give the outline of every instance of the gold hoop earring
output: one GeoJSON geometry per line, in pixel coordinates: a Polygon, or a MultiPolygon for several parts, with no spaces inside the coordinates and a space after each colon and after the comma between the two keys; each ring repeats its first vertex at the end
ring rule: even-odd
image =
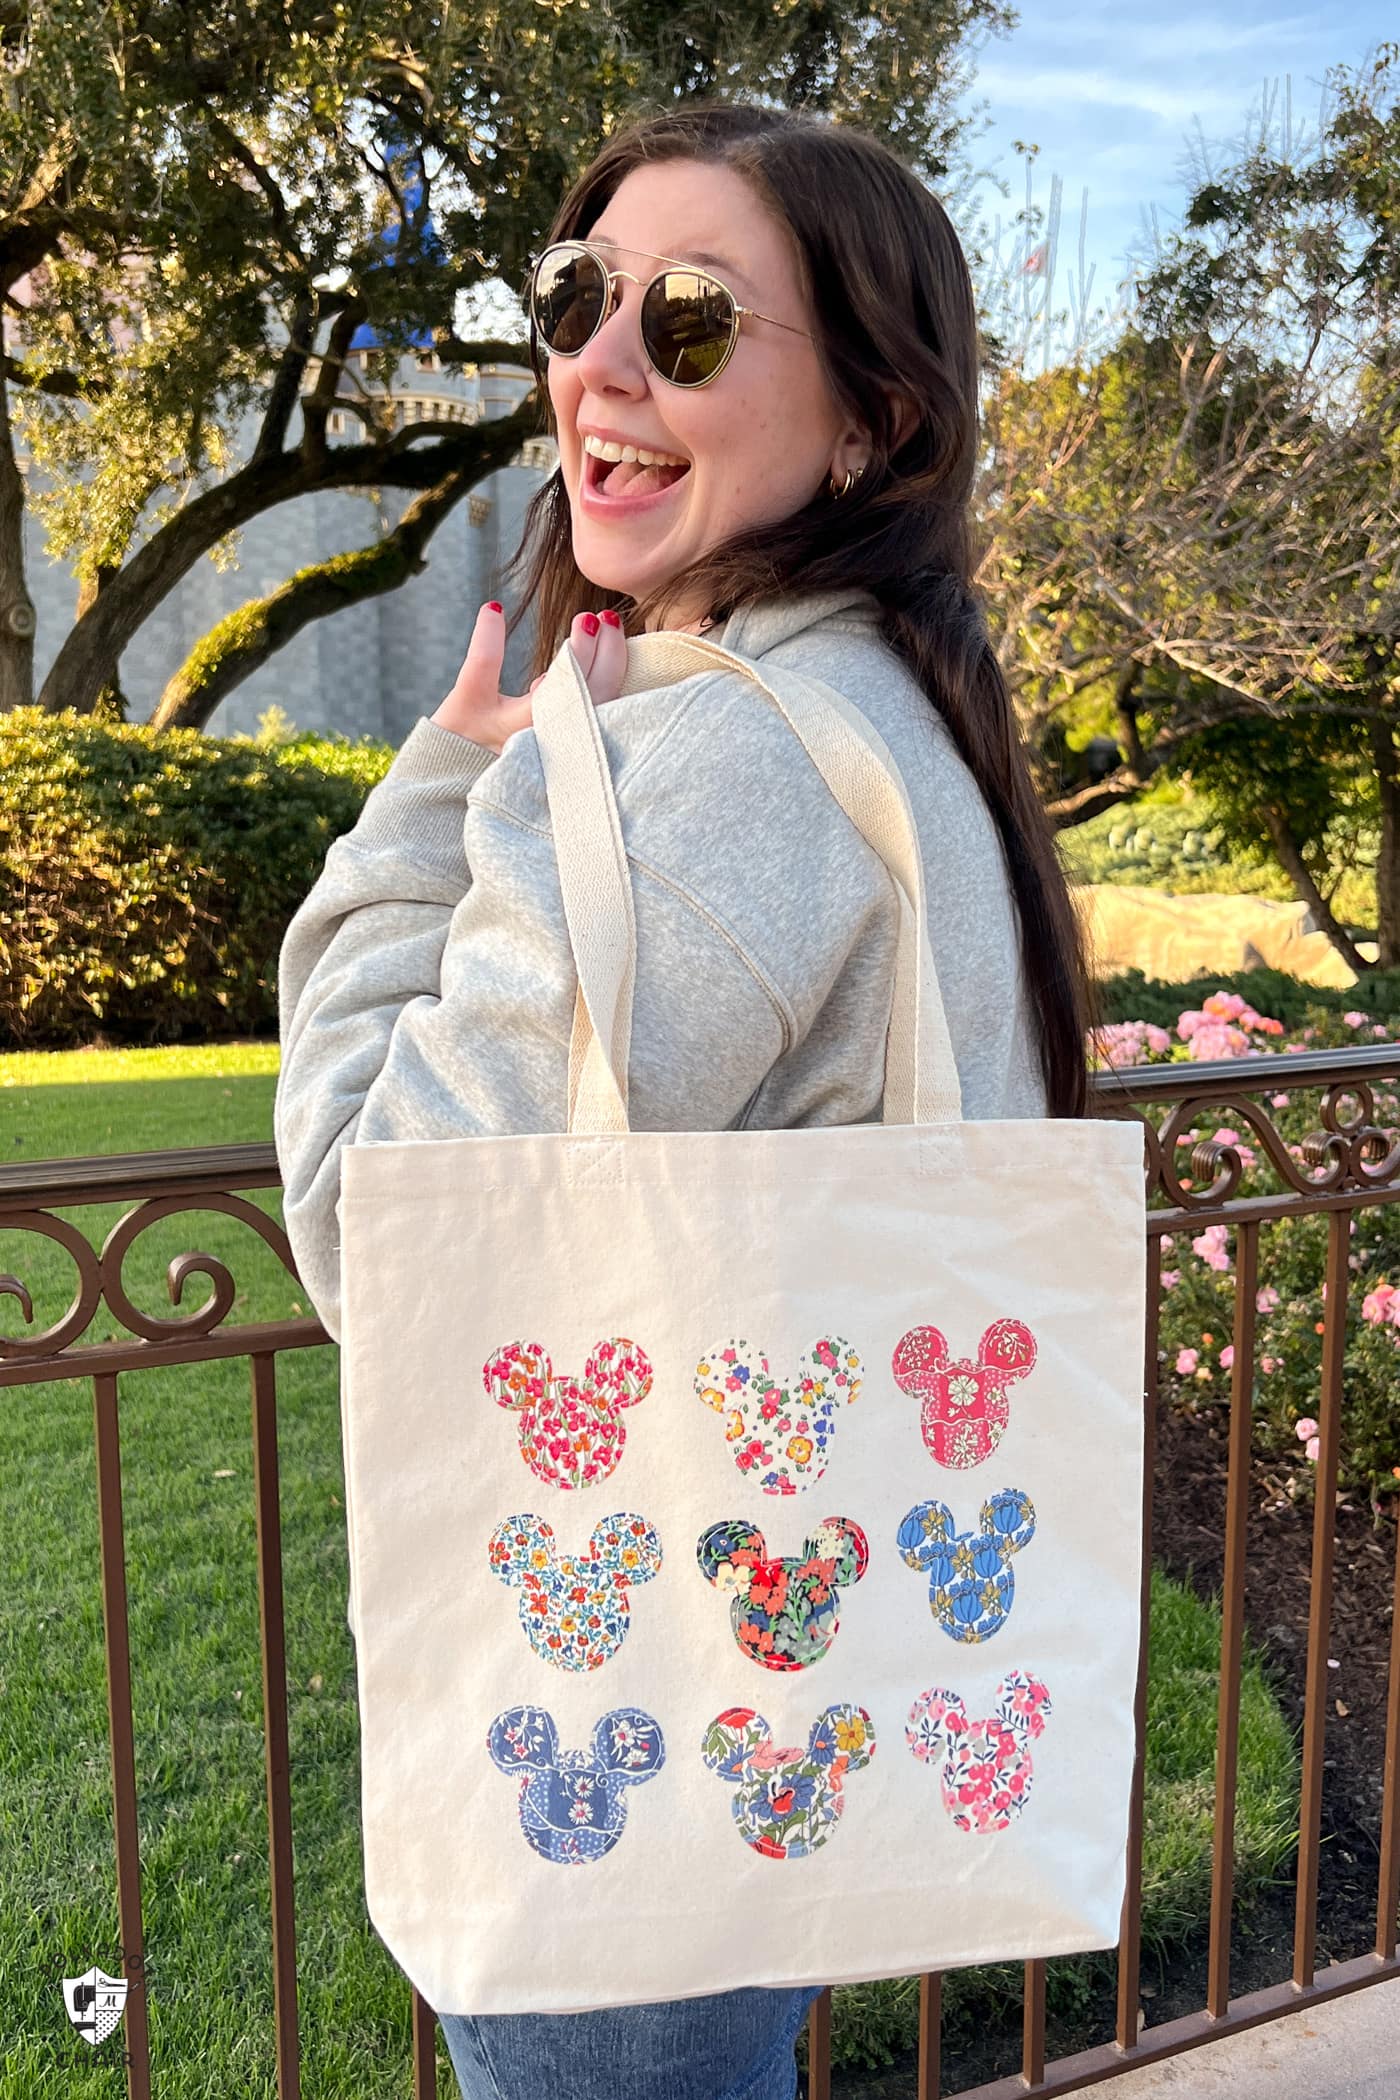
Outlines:
{"type": "Polygon", "coordinates": [[[838,490],[833,476],[829,481],[829,491],[834,499],[839,500],[849,495],[852,489],[866,470],[862,468],[853,470],[848,468],[843,485],[838,490]]]}

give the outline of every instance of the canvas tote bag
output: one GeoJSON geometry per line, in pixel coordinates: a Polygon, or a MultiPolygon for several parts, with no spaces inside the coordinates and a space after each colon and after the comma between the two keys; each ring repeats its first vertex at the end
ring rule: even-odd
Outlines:
{"type": "Polygon", "coordinates": [[[710,666],[743,673],[783,718],[898,885],[901,922],[882,1123],[716,1132],[629,1132],[626,1093],[636,931],[621,829],[593,704],[567,645],[535,693],[533,711],[578,982],[565,1132],[347,1147],[342,1176],[343,1426],[361,1736],[364,1879],[372,1923],[424,1998],[440,2013],[568,2012],[763,1985],[822,1984],[1113,1945],[1123,1896],[1139,1622],[1145,1192],[1140,1131],[1124,1121],[965,1121],[927,930],[922,867],[908,800],[888,749],[856,709],[809,678],[683,636],[633,640],[624,692],[657,687],[710,666]]]}

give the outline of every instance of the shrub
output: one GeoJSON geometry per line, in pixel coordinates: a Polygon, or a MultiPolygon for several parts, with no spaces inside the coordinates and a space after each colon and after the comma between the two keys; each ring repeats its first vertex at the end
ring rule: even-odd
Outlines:
{"type": "MultiPolygon", "coordinates": [[[[1400,970],[1370,972],[1350,989],[1317,987],[1272,968],[1263,966],[1230,974],[1229,987],[1251,1007],[1295,1030],[1364,1007],[1378,1019],[1400,1016],[1400,970]]],[[[1183,1011],[1200,1010],[1208,997],[1222,990],[1218,973],[1175,982],[1150,979],[1132,968],[1101,980],[1096,987],[1104,1023],[1142,1022],[1174,1031],[1183,1011]]]]}
{"type": "Polygon", "coordinates": [[[1208,807],[1195,798],[1190,802],[1155,798],[1111,809],[1059,834],[1059,847],[1068,870],[1077,882],[1166,888],[1176,893],[1253,894],[1287,900],[1294,893],[1280,869],[1247,864],[1231,849],[1208,807]]]}
{"type": "MultiPolygon", "coordinates": [[[[1292,901],[1296,893],[1262,836],[1251,845],[1234,838],[1210,795],[1175,778],[1165,780],[1131,803],[1120,804],[1057,834],[1062,860],[1075,882],[1157,888],[1176,894],[1247,894],[1277,901],[1292,901]]],[[[1337,918],[1347,926],[1369,928],[1376,922],[1375,841],[1363,839],[1344,849],[1341,840],[1331,840],[1325,886],[1337,918]],[[1353,864],[1357,843],[1363,848],[1358,864],[1353,864]]]]}
{"type": "MultiPolygon", "coordinates": [[[[1183,999],[1174,1027],[1121,1020],[1099,1038],[1105,1062],[1124,1050],[1159,1062],[1199,1054],[1246,1057],[1259,1065],[1250,1075],[1260,1108],[1300,1172],[1311,1171],[1303,1143],[1320,1128],[1318,1089],[1294,1082],[1287,1051],[1400,1041],[1400,1021],[1378,1018],[1386,1007],[1353,1003],[1392,995],[1393,973],[1304,1008],[1304,1021],[1282,1033],[1276,1016],[1261,1015],[1245,1003],[1241,987],[1263,999],[1271,972],[1242,973],[1230,991],[1204,979],[1192,986],[1148,987],[1144,1005],[1163,1014],[1183,999]]],[[[1320,1412],[1328,1218],[1316,1214],[1276,1218],[1262,1229],[1259,1246],[1253,1402],[1255,1446],[1280,1466],[1294,1494],[1307,1491],[1314,1444],[1298,1425],[1314,1423],[1320,1412]]],[[[1345,1352],[1341,1482],[1376,1499],[1400,1488],[1400,1416],[1395,1397],[1400,1378],[1400,1207],[1377,1204],[1358,1207],[1349,1232],[1350,1312],[1345,1352]]],[[[1232,1386],[1235,1254],[1230,1227],[1219,1224],[1163,1236],[1160,1359],[1169,1391],[1186,1408],[1227,1399],[1232,1386]]],[[[1281,1181],[1247,1110],[1228,1102],[1218,1116],[1205,1107],[1177,1141],[1176,1171],[1186,1189],[1193,1186],[1191,1151],[1200,1142],[1236,1149],[1244,1170],[1236,1193],[1245,1196],[1277,1190],[1281,1181]]],[[[1400,1136],[1400,1081],[1373,1084],[1373,1119],[1394,1143],[1400,1136]]]]}
{"type": "Polygon", "coordinates": [[[265,1034],[277,1030],[275,961],[287,923],[315,880],[332,839],[354,825],[368,790],[389,767],[389,746],[308,737],[219,738],[29,708],[0,716],[0,1039],[13,1048],[59,1048],[104,1039],[127,1046],[265,1034]]]}

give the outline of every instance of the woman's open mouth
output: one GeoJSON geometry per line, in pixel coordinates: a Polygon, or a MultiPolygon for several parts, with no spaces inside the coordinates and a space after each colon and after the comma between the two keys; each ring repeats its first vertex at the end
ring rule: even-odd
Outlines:
{"type": "Polygon", "coordinates": [[[586,451],[582,454],[581,499],[584,510],[596,515],[616,516],[645,510],[662,503],[689,474],[689,465],[642,464],[636,461],[608,461],[586,451]]]}

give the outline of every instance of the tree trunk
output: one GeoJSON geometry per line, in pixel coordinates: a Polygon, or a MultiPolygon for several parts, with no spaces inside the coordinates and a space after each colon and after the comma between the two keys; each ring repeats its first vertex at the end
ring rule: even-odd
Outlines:
{"type": "Polygon", "coordinates": [[[1378,785],[1381,821],[1380,838],[1376,870],[1378,966],[1384,970],[1400,965],[1400,761],[1397,756],[1393,732],[1388,722],[1373,721],[1369,729],[1378,785]]]}
{"type": "Polygon", "coordinates": [[[90,715],[105,690],[116,685],[121,654],[140,626],[212,546],[265,509],[299,492],[305,470],[298,455],[290,454],[265,466],[248,466],[223,483],[194,499],[151,537],[84,609],[62,646],[40,692],[39,705],[53,712],[68,708],[90,715]]]}
{"type": "MultiPolygon", "coordinates": [[[[347,447],[313,461],[297,450],[250,462],[224,482],[195,497],[149,538],[103,589],[69,633],[39,694],[39,705],[52,711],[68,708],[91,714],[105,688],[116,686],[121,655],[134,634],[194,566],[221,539],[277,504],[319,489],[386,486],[423,486],[414,474],[425,474],[427,462],[421,448],[412,461],[403,451],[384,459],[367,446],[347,447]]],[[[539,429],[539,413],[532,395],[510,415],[471,428],[469,465],[458,467],[475,481],[507,463],[525,439],[539,429]]]]}
{"type": "Polygon", "coordinates": [[[15,454],[4,365],[4,323],[0,313],[0,713],[32,705],[35,610],[25,583],[23,535],[26,493],[15,454]]]}
{"type": "Polygon", "coordinates": [[[455,472],[411,503],[395,530],[377,543],[302,570],[265,598],[245,603],[202,638],[179,671],[168,682],[150,722],[155,729],[202,728],[223,699],[309,623],[369,597],[392,591],[424,568],[423,549],[431,534],[478,478],[474,469],[455,472]]]}
{"type": "MultiPolygon", "coordinates": [[[[100,565],[92,577],[80,583],[75,617],[80,621],[119,572],[119,565],[100,565]]],[[[112,682],[104,687],[95,702],[93,711],[111,721],[125,723],[129,718],[129,704],[118,680],[112,682]]]]}
{"type": "Polygon", "coordinates": [[[1361,954],[1350,936],[1335,918],[1307,864],[1282,810],[1275,805],[1266,805],[1262,812],[1279,864],[1292,882],[1298,899],[1307,904],[1318,926],[1345,962],[1359,975],[1363,975],[1372,967],[1361,954]]]}

